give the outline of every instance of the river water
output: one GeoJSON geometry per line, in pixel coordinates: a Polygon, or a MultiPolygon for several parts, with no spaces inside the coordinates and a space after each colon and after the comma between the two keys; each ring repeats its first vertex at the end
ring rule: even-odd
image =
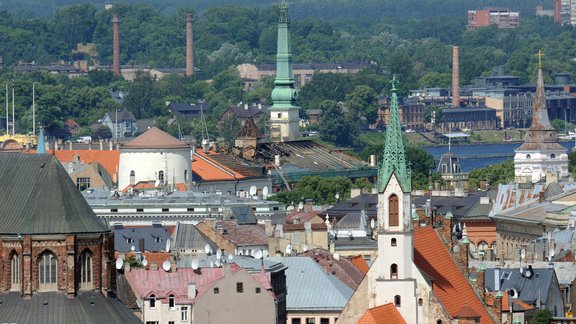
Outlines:
{"type": "MultiPolygon", "coordinates": [[[[481,168],[494,164],[500,163],[508,159],[513,159],[515,149],[519,147],[522,143],[518,142],[513,143],[491,144],[452,145],[450,151],[458,157],[460,161],[462,172],[469,172],[474,169],[481,168]]],[[[422,148],[434,156],[437,164],[441,156],[441,155],[448,152],[448,146],[430,146],[422,148]]],[[[569,151],[575,146],[573,141],[568,142],[561,142],[560,144],[567,148],[569,151]]]]}

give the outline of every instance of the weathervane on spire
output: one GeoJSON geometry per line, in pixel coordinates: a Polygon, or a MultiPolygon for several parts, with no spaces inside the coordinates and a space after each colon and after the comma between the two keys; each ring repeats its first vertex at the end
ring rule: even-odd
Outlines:
{"type": "Polygon", "coordinates": [[[540,49],[539,49],[538,53],[534,55],[538,56],[538,68],[541,69],[542,67],[542,58],[544,55],[540,49]]]}

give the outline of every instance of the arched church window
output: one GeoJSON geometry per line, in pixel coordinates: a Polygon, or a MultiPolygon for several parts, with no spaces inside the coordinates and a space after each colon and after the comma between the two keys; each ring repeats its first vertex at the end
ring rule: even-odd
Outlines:
{"type": "Polygon", "coordinates": [[[161,184],[165,183],[164,182],[164,170],[163,172],[162,170],[158,172],[158,180],[160,183],[161,184]]]}
{"type": "Polygon", "coordinates": [[[527,154],[526,157],[526,159],[531,159],[531,155],[529,154],[527,154]]]}
{"type": "Polygon", "coordinates": [[[396,245],[397,247],[397,242],[396,238],[392,238],[391,241],[391,246],[395,247],[396,245]]]}
{"type": "Polygon", "coordinates": [[[188,173],[186,168],[184,171],[184,181],[188,181],[188,173]]]}
{"type": "Polygon", "coordinates": [[[401,305],[401,297],[400,295],[396,295],[394,298],[394,304],[396,307],[400,307],[401,305]]]}
{"type": "Polygon", "coordinates": [[[18,254],[14,253],[11,260],[11,280],[12,290],[20,290],[20,259],[18,254]]]}
{"type": "Polygon", "coordinates": [[[57,258],[52,252],[46,251],[40,255],[39,264],[39,270],[38,274],[39,278],[39,291],[53,291],[57,290],[57,258]]]}
{"type": "Polygon", "coordinates": [[[398,226],[399,224],[399,207],[398,196],[394,195],[391,195],[389,199],[389,226],[398,226]]]}
{"type": "Polygon", "coordinates": [[[133,185],[135,184],[135,172],[136,171],[132,170],[130,172],[130,184],[133,185]]]}
{"type": "Polygon", "coordinates": [[[93,275],[92,266],[92,257],[89,251],[84,251],[80,257],[80,273],[81,271],[80,280],[80,289],[85,290],[89,290],[93,289],[93,284],[92,279],[93,275]]]}
{"type": "Polygon", "coordinates": [[[550,157],[552,159],[556,158],[555,154],[551,154],[550,157]]]}
{"type": "Polygon", "coordinates": [[[390,267],[390,278],[393,279],[397,279],[398,277],[398,268],[397,264],[392,264],[390,267]]]}
{"type": "Polygon", "coordinates": [[[442,164],[442,173],[448,173],[448,168],[446,164],[442,164]]]}

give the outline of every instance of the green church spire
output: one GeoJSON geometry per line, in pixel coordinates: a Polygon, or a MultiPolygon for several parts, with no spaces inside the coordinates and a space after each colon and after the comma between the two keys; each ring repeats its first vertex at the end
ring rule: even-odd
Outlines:
{"type": "Polygon", "coordinates": [[[379,192],[383,192],[393,173],[398,180],[403,191],[406,192],[411,192],[411,174],[410,170],[407,166],[407,164],[402,136],[400,119],[396,85],[398,83],[394,74],[391,82],[391,101],[389,111],[389,121],[386,133],[386,140],[383,158],[379,166],[377,187],[379,192]]]}
{"type": "Polygon", "coordinates": [[[278,25],[277,61],[275,87],[272,92],[272,96],[273,104],[272,109],[300,109],[295,105],[294,101],[296,97],[296,91],[294,88],[294,81],[292,69],[292,58],[289,28],[288,7],[285,1],[283,0],[282,1],[279,6],[280,13],[278,25]]]}

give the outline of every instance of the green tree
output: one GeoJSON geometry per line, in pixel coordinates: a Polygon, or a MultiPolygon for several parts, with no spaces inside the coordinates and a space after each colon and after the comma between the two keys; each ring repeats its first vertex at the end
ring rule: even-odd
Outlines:
{"type": "Polygon", "coordinates": [[[548,309],[541,309],[543,310],[538,310],[532,318],[530,322],[532,324],[547,324],[551,323],[552,319],[552,312],[548,309]]]}
{"type": "Polygon", "coordinates": [[[441,107],[434,105],[429,105],[431,106],[426,106],[424,112],[424,121],[427,123],[432,123],[436,126],[443,122],[444,118],[443,111],[441,107]]]}
{"type": "Polygon", "coordinates": [[[338,194],[340,200],[347,200],[350,196],[350,190],[353,186],[352,181],[345,177],[324,178],[319,176],[308,176],[302,178],[296,185],[292,191],[283,191],[272,196],[268,199],[282,202],[287,205],[296,204],[307,199],[311,199],[316,203],[322,205],[329,204],[333,204],[337,201],[336,194],[338,194]]]}
{"type": "Polygon", "coordinates": [[[133,82],[128,85],[128,95],[125,99],[124,103],[127,109],[133,113],[136,118],[153,117],[153,99],[157,97],[157,89],[155,84],[151,77],[147,74],[142,73],[138,73],[133,82]]]}
{"type": "Polygon", "coordinates": [[[371,88],[364,85],[360,85],[355,88],[354,91],[346,95],[346,104],[348,108],[348,115],[351,120],[354,121],[359,129],[365,129],[367,126],[375,123],[377,119],[378,105],[378,100],[376,92],[371,88]]]}
{"type": "Polygon", "coordinates": [[[325,141],[341,146],[349,146],[353,144],[355,135],[357,131],[348,118],[346,118],[341,107],[336,101],[326,100],[320,104],[319,108],[322,110],[322,113],[318,128],[320,133],[320,138],[325,141]]]}
{"type": "Polygon", "coordinates": [[[483,168],[476,169],[472,170],[469,174],[469,179],[470,187],[474,188],[479,186],[481,181],[485,181],[491,186],[496,186],[499,184],[506,184],[514,180],[514,161],[511,159],[498,164],[493,165],[483,168]]]}
{"type": "Polygon", "coordinates": [[[104,125],[99,125],[93,129],[91,136],[93,140],[102,139],[108,139],[112,138],[112,134],[113,135],[111,130],[108,126],[104,125]]]}
{"type": "Polygon", "coordinates": [[[98,9],[92,4],[86,3],[84,4],[79,4],[57,10],[54,17],[54,29],[56,33],[67,45],[71,49],[75,48],[77,43],[85,43],[91,41],[96,25],[96,21],[95,16],[98,9]]]}

